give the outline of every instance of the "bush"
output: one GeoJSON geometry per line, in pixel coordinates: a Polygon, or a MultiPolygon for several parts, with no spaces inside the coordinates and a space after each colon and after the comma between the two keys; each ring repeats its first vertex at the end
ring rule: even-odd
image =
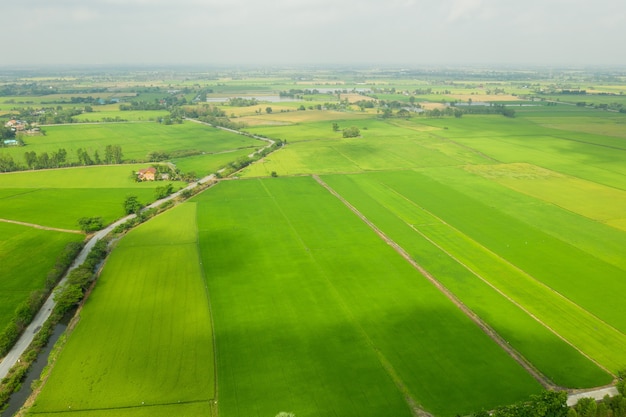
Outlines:
{"type": "Polygon", "coordinates": [[[350,127],[343,130],[343,137],[345,138],[349,138],[356,137],[360,136],[360,130],[356,127],[352,126],[354,127],[350,127]]]}
{"type": "Polygon", "coordinates": [[[104,221],[102,217],[82,217],[77,221],[80,227],[83,232],[88,233],[100,230],[104,227],[104,221]]]}

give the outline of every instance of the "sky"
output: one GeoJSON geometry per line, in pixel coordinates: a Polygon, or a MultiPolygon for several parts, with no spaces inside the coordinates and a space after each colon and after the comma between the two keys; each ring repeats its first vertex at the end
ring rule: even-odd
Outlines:
{"type": "Polygon", "coordinates": [[[297,66],[354,65],[400,66],[467,65],[561,66],[626,66],[626,1],[621,0],[16,0],[0,3],[3,52],[0,56],[0,66],[121,65],[297,66]]]}

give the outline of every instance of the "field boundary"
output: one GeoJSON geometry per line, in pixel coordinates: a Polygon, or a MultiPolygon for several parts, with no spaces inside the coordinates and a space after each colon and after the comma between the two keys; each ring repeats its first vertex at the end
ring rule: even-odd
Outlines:
{"type": "Polygon", "coordinates": [[[313,175],[313,179],[333,195],[337,198],[401,256],[408,262],[458,308],[522,367],[537,381],[546,389],[552,390],[556,390],[560,388],[551,381],[532,365],[527,359],[511,346],[492,328],[477,315],[450,291],[425,269],[420,265],[398,244],[388,236],[356,208],[350,204],[347,200],[326,183],[317,175],[313,175]]]}
{"type": "Polygon", "coordinates": [[[67,233],[80,234],[84,234],[82,231],[76,230],[57,228],[45,226],[37,224],[30,223],[1,218],[0,217],[0,222],[9,223],[33,228],[50,231],[54,231],[67,233]]]}
{"type": "MultiPolygon", "coordinates": [[[[615,378],[614,373],[598,362],[560,334],[521,304],[508,295],[466,264],[415,227],[402,220],[406,224],[413,230],[464,268],[482,281],[498,293],[548,330],[573,348],[600,368],[615,378]]],[[[568,304],[573,304],[573,307],[583,311],[616,332],[621,333],[620,331],[580,306],[576,304],[559,292],[539,280],[501,256],[483,245],[437,216],[433,213],[409,199],[405,196],[391,187],[385,185],[389,190],[434,218],[442,224],[465,237],[476,244],[485,251],[529,278],[568,304]]]]}
{"type": "MultiPolygon", "coordinates": [[[[374,352],[381,366],[397,388],[403,397],[413,416],[414,417],[434,417],[419,405],[419,404],[412,396],[410,391],[393,366],[385,356],[376,346],[370,336],[356,319],[335,286],[326,273],[323,273],[324,278],[332,292],[333,296],[337,301],[341,308],[346,314],[359,333],[360,333],[367,343],[374,352]]],[[[314,258],[314,256],[309,250],[306,244],[276,200],[264,183],[260,181],[261,185],[267,194],[272,200],[278,211],[288,224],[290,229],[298,239],[300,243],[307,251],[309,257],[314,258]]],[[[318,176],[317,180],[321,181],[318,176]]]]}

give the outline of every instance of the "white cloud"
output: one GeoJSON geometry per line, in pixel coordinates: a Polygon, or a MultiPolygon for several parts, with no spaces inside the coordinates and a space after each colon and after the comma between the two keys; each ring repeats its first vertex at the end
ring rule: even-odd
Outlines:
{"type": "Polygon", "coordinates": [[[27,17],[3,21],[5,33],[19,33],[24,55],[13,54],[14,62],[64,63],[115,62],[200,62],[243,63],[247,61],[293,63],[318,62],[372,62],[377,60],[392,63],[485,62],[553,63],[585,60],[586,53],[593,62],[621,62],[626,66],[626,56],[620,55],[626,22],[626,2],[618,0],[392,0],[186,0],[19,0],[3,5],[3,13],[27,17]]]}

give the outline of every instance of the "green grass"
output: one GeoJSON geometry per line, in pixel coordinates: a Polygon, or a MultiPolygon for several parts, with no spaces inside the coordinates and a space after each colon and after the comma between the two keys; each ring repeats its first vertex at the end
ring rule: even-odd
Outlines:
{"type": "MultiPolygon", "coordinates": [[[[123,188],[152,189],[162,184],[161,182],[145,182],[137,183],[132,173],[150,166],[149,162],[141,164],[132,164],[80,167],[46,170],[24,171],[13,172],[0,174],[0,190],[7,188],[29,188],[33,189],[44,188],[61,188],[70,189],[87,188],[91,189],[98,188],[123,188]]],[[[182,181],[176,185],[183,185],[182,181]]]]}
{"type": "MultiPolygon", "coordinates": [[[[526,309],[535,302],[543,307],[538,295],[546,291],[530,282],[522,283],[525,277],[493,254],[475,245],[467,237],[457,233],[404,195],[397,192],[390,184],[395,184],[392,176],[368,175],[323,177],[339,192],[387,233],[440,281],[491,326],[556,384],[567,387],[591,387],[609,383],[611,378],[605,373],[541,324],[530,317],[519,305],[526,309]],[[509,288],[535,289],[531,295],[521,299],[514,295],[507,299],[490,285],[510,295],[509,288]]],[[[423,179],[416,175],[413,179],[416,183],[423,179]]],[[[549,303],[558,304],[558,299],[549,303]]]]}
{"type": "Polygon", "coordinates": [[[235,161],[239,158],[249,155],[255,150],[251,149],[241,149],[243,150],[228,151],[220,153],[216,153],[192,156],[183,158],[176,158],[171,161],[177,166],[175,167],[186,173],[193,172],[200,176],[204,176],[217,171],[231,162],[235,161]]]}
{"type": "Polygon", "coordinates": [[[496,181],[512,189],[563,208],[591,219],[608,224],[618,222],[626,218],[626,190],[620,190],[573,177],[560,175],[546,170],[540,170],[524,164],[514,166],[510,165],[481,167],[474,171],[480,174],[492,178],[496,181]],[[588,195],[593,195],[594,199],[589,199],[588,195]]]}
{"type": "Polygon", "coordinates": [[[469,163],[487,163],[492,162],[483,155],[436,136],[439,128],[416,122],[371,120],[359,122],[368,129],[361,131],[361,138],[342,139],[340,134],[336,133],[337,138],[292,143],[291,138],[295,136],[298,128],[286,126],[284,135],[279,136],[288,140],[288,145],[259,163],[246,168],[241,175],[245,177],[267,176],[274,170],[280,175],[291,175],[298,174],[355,172],[375,170],[403,169],[455,165],[469,163]]]}
{"type": "Polygon", "coordinates": [[[537,391],[540,386],[419,274],[334,197],[309,178],[278,179],[222,183],[211,192],[198,197],[200,240],[215,322],[220,393],[220,413],[224,415],[270,415],[281,410],[291,411],[300,416],[328,414],[347,415],[407,415],[408,411],[383,364],[387,363],[412,396],[429,411],[445,416],[511,402],[537,391]],[[450,390],[450,381],[462,386],[464,390],[450,390]],[[220,221],[215,223],[215,213],[219,213],[220,221]],[[504,386],[502,380],[512,381],[504,386]]]}
{"type": "Polygon", "coordinates": [[[67,412],[54,412],[30,413],[26,415],[41,417],[59,417],[59,415],[64,415],[74,417],[109,417],[114,414],[117,417],[146,417],[161,416],[192,417],[211,416],[209,408],[210,404],[207,400],[201,402],[197,402],[185,404],[157,405],[145,405],[134,407],[114,408],[110,408],[95,410],[79,411],[67,409],[67,412]]]}
{"type": "MultiPolygon", "coordinates": [[[[464,238],[468,238],[497,256],[481,262],[477,253],[466,248],[465,259],[483,270],[493,268],[492,276],[502,282],[496,286],[508,286],[507,292],[517,291],[516,299],[547,322],[558,332],[609,369],[614,371],[626,365],[626,356],[619,353],[626,340],[624,333],[626,329],[626,307],[611,294],[625,292],[624,271],[542,231],[523,223],[480,202],[452,190],[444,185],[419,174],[401,174],[381,175],[382,181],[420,207],[434,214],[449,226],[443,232],[461,233],[447,243],[459,251],[464,238]],[[551,289],[561,294],[568,300],[551,294],[551,289]]],[[[427,224],[426,233],[438,234],[441,230],[430,231],[427,224]]]]}
{"type": "Polygon", "coordinates": [[[104,158],[105,146],[110,145],[121,145],[124,161],[144,161],[149,152],[158,151],[168,152],[181,151],[217,152],[245,147],[259,147],[263,143],[254,139],[193,122],[186,122],[182,124],[164,125],[153,122],[142,123],[71,124],[45,127],[46,136],[34,136],[25,138],[26,147],[12,148],[7,148],[3,151],[13,156],[16,161],[24,162],[23,155],[25,151],[34,151],[38,154],[45,152],[52,153],[61,148],[66,149],[68,162],[77,162],[77,149],[81,148],[86,150],[93,159],[94,152],[98,151],[100,157],[104,158]]]}
{"type": "Polygon", "coordinates": [[[100,122],[107,119],[112,119],[119,118],[126,121],[155,121],[158,119],[169,115],[169,111],[165,110],[141,111],[130,111],[108,110],[100,110],[96,107],[93,112],[85,113],[72,117],[75,121],[83,123],[86,122],[100,122]]]}
{"type": "MultiPolygon", "coordinates": [[[[198,256],[196,226],[196,204],[185,204],[146,223],[130,233],[118,246],[107,262],[96,288],[85,305],[79,322],[69,338],[46,384],[32,409],[32,413],[52,413],[89,410],[117,412],[120,408],[135,408],[165,415],[177,414],[175,407],[180,401],[183,413],[190,413],[189,409],[200,411],[197,415],[210,415],[209,401],[215,396],[214,364],[211,320],[206,291],[198,256]],[[185,405],[191,402],[199,402],[197,406],[185,405]]],[[[130,410],[127,415],[145,415],[144,411],[130,410]]]]}
{"type": "MultiPolygon", "coordinates": [[[[107,224],[125,215],[123,203],[127,195],[136,195],[142,203],[146,204],[155,200],[154,188],[163,185],[164,181],[136,183],[130,176],[131,172],[148,166],[144,164],[138,165],[96,166],[92,167],[7,173],[0,175],[0,218],[15,220],[47,226],[78,230],[78,219],[85,217],[102,217],[107,224]]],[[[181,182],[173,182],[175,189],[185,184],[181,182]]]]}
{"type": "Polygon", "coordinates": [[[69,242],[81,241],[84,236],[73,234],[41,230],[24,226],[0,222],[0,331],[5,326],[19,304],[25,300],[32,291],[44,288],[47,276],[55,264],[57,258],[69,242]]]}

